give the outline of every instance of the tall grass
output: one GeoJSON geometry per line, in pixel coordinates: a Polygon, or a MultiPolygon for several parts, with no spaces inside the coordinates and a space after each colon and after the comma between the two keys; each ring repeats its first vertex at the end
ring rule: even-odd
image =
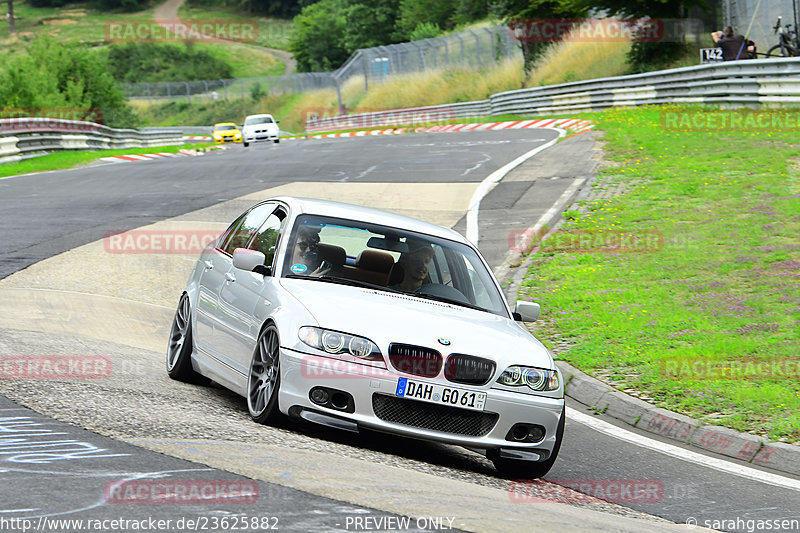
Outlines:
{"type": "Polygon", "coordinates": [[[631,47],[631,42],[585,42],[573,40],[567,40],[553,45],[545,51],[537,66],[526,81],[526,86],[531,87],[549,85],[615,76],[624,74],[628,67],[626,56],[631,47]]]}

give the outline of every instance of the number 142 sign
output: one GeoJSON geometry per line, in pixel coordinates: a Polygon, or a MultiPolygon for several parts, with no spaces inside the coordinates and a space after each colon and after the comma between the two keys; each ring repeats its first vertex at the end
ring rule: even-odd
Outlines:
{"type": "Polygon", "coordinates": [[[721,48],[700,48],[701,64],[714,63],[723,61],[722,50],[721,48]]]}

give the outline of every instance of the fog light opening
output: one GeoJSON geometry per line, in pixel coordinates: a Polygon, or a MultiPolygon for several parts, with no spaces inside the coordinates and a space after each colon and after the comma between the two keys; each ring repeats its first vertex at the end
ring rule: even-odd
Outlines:
{"type": "Polygon", "coordinates": [[[545,439],[546,432],[545,428],[539,425],[533,424],[528,424],[520,423],[513,426],[506,435],[506,440],[515,442],[536,443],[540,442],[545,439]]]}
{"type": "Polygon", "coordinates": [[[348,397],[344,393],[337,392],[332,395],[331,400],[331,404],[334,408],[342,410],[348,408],[348,397]]]}
{"type": "Polygon", "coordinates": [[[528,440],[531,442],[538,442],[544,439],[545,433],[544,429],[540,426],[531,426],[528,431],[528,440]]]}
{"type": "Polygon", "coordinates": [[[517,425],[512,429],[512,433],[511,435],[513,440],[518,441],[523,441],[527,438],[528,434],[528,428],[521,425],[517,425]]]}
{"type": "Polygon", "coordinates": [[[310,397],[313,402],[320,405],[324,405],[328,403],[329,399],[329,395],[327,391],[321,388],[316,388],[311,391],[310,397]]]}

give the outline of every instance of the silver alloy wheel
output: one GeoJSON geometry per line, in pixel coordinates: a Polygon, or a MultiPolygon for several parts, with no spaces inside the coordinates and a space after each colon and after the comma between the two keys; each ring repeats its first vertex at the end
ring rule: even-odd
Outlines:
{"type": "Polygon", "coordinates": [[[178,363],[186,341],[190,323],[190,305],[188,296],[184,294],[181,299],[172,324],[169,343],[167,361],[167,371],[173,370],[178,363]]]}
{"type": "MultiPolygon", "coordinates": [[[[277,331],[274,326],[269,326],[259,337],[251,365],[248,383],[248,408],[252,417],[257,418],[262,416],[270,407],[274,406],[273,396],[276,392],[279,373],[279,344],[277,331]]],[[[265,420],[272,413],[266,413],[265,420]]]]}

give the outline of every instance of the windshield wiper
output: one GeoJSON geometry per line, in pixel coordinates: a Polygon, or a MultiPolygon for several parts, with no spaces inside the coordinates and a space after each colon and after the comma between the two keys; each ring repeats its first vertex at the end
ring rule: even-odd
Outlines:
{"type": "Polygon", "coordinates": [[[438,301],[454,305],[461,306],[481,311],[487,312],[487,309],[461,300],[449,298],[441,296],[436,296],[428,294],[422,293],[406,293],[423,299],[426,299],[434,301],[438,301]]]}
{"type": "Polygon", "coordinates": [[[353,279],[327,275],[319,276],[308,276],[293,274],[289,274],[284,277],[289,278],[315,280],[338,284],[372,289],[398,293],[403,293],[401,291],[384,286],[353,279]]]}

